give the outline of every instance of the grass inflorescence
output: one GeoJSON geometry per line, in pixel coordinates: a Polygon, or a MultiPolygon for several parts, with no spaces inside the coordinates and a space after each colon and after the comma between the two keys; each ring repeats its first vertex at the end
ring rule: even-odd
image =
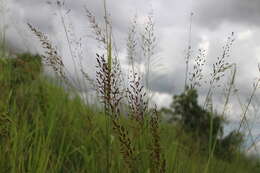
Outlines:
{"type": "MultiPolygon", "coordinates": [[[[206,61],[206,52],[200,48],[197,56],[193,59],[192,50],[190,45],[186,61],[185,92],[175,96],[170,108],[158,109],[156,105],[151,103],[151,85],[150,81],[151,67],[156,51],[155,23],[153,18],[153,14],[149,14],[139,44],[137,40],[137,20],[135,16],[129,31],[127,45],[129,71],[126,78],[121,67],[114,40],[111,20],[107,8],[106,1],[104,1],[104,25],[99,24],[95,16],[89,9],[85,8],[86,15],[94,35],[94,38],[103,49],[96,52],[96,69],[95,77],[91,78],[84,69],[80,69],[84,78],[72,79],[57,49],[45,34],[28,22],[29,29],[39,40],[42,47],[45,51],[43,55],[23,54],[8,58],[0,57],[0,158],[0,172],[92,172],[125,172],[176,173],[185,172],[204,173],[235,172],[239,173],[250,172],[259,172],[259,159],[247,156],[242,149],[243,135],[240,131],[242,126],[247,120],[247,114],[248,110],[259,84],[259,78],[255,84],[249,101],[243,112],[242,117],[238,130],[233,131],[227,135],[223,136],[224,121],[227,113],[227,108],[235,86],[236,64],[227,62],[234,40],[234,33],[229,37],[221,55],[214,64],[208,80],[208,91],[201,106],[198,102],[198,94],[196,90],[204,84],[205,76],[203,72],[206,61]],[[50,66],[56,75],[77,91],[78,87],[83,79],[90,83],[96,92],[99,102],[91,105],[85,102],[78,94],[68,92],[50,77],[43,75],[43,63],[50,66]],[[226,92],[222,114],[213,111],[213,94],[220,82],[227,75],[227,71],[231,71],[231,75],[226,92]],[[145,65],[145,71],[139,70],[138,45],[142,52],[141,56],[145,65]],[[171,117],[169,121],[162,117],[166,114],[171,117]],[[189,66],[193,61],[193,67],[190,71],[189,66]]],[[[75,58],[66,23],[60,9],[60,15],[72,58],[75,58]]],[[[59,8],[64,6],[64,2],[56,1],[59,8]]]]}

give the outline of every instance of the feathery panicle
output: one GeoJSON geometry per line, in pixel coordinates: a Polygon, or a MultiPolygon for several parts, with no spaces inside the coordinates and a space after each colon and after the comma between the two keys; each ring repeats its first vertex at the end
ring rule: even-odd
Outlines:
{"type": "Polygon", "coordinates": [[[96,73],[97,89],[105,106],[105,112],[109,114],[113,114],[113,116],[119,116],[119,106],[120,102],[123,97],[122,90],[121,92],[120,85],[120,76],[119,78],[120,69],[119,64],[114,64],[112,71],[109,67],[108,63],[105,59],[104,55],[101,56],[97,54],[97,58],[96,59],[98,64],[97,67],[98,69],[96,73]]]}
{"type": "Polygon", "coordinates": [[[61,56],[59,56],[59,55],[56,48],[54,47],[48,38],[45,34],[38,30],[29,23],[28,24],[28,25],[31,31],[37,36],[40,41],[42,46],[45,50],[45,55],[42,55],[42,57],[45,63],[52,68],[57,75],[67,82],[68,82],[65,72],[65,67],[61,56]]]}
{"type": "Polygon", "coordinates": [[[141,34],[142,43],[141,48],[142,46],[143,53],[145,60],[145,86],[148,90],[150,87],[150,76],[152,59],[155,53],[156,43],[157,37],[156,39],[155,32],[155,26],[154,22],[153,13],[152,12],[148,15],[148,19],[144,29],[144,33],[141,34]]]}
{"type": "Polygon", "coordinates": [[[211,76],[210,84],[214,84],[215,81],[216,83],[225,75],[225,71],[231,67],[232,65],[228,62],[226,62],[226,58],[230,57],[231,48],[235,40],[234,38],[234,34],[232,32],[231,36],[229,36],[225,45],[224,47],[223,45],[223,51],[222,56],[217,58],[217,63],[216,61],[213,65],[213,72],[210,74],[211,76]]]}
{"type": "Polygon", "coordinates": [[[130,27],[129,28],[127,42],[127,52],[128,62],[130,67],[133,72],[134,74],[135,72],[135,60],[137,44],[137,40],[136,36],[137,32],[136,30],[137,24],[137,17],[136,15],[133,19],[133,20],[130,27]]]}
{"type": "Polygon", "coordinates": [[[131,72],[133,73],[129,75],[129,85],[126,92],[127,92],[128,103],[131,111],[131,117],[140,123],[143,124],[145,114],[147,110],[148,106],[148,101],[146,97],[146,93],[144,89],[144,87],[141,82],[141,77],[136,73],[131,72]]]}
{"type": "Polygon", "coordinates": [[[165,173],[166,171],[166,160],[163,158],[162,151],[160,143],[159,122],[159,114],[157,110],[156,105],[154,109],[153,108],[153,113],[150,120],[150,128],[152,139],[151,153],[150,158],[152,168],[152,172],[157,173],[157,172],[161,173],[165,173]]]}
{"type": "Polygon", "coordinates": [[[101,26],[97,23],[96,18],[92,13],[92,12],[85,7],[85,11],[87,16],[92,29],[96,37],[94,38],[98,41],[105,45],[107,44],[106,32],[105,31],[101,26]]]}
{"type": "Polygon", "coordinates": [[[203,78],[203,74],[202,72],[205,65],[206,60],[205,57],[205,50],[200,49],[198,50],[199,52],[197,56],[196,56],[194,60],[195,64],[193,66],[193,72],[190,73],[190,79],[189,77],[190,85],[191,90],[192,88],[196,88],[201,86],[201,81],[203,78]]]}
{"type": "Polygon", "coordinates": [[[231,36],[229,36],[226,43],[223,47],[223,52],[221,56],[222,57],[217,57],[217,62],[214,63],[212,72],[210,74],[211,77],[209,81],[209,83],[210,85],[205,99],[204,106],[202,107],[206,108],[207,104],[210,102],[210,98],[212,94],[212,90],[216,88],[221,86],[219,82],[221,78],[225,76],[225,72],[229,69],[232,68],[233,64],[231,64],[228,62],[226,62],[226,58],[227,58],[230,56],[231,48],[235,40],[234,37],[234,33],[232,32],[231,36]]]}
{"type": "Polygon", "coordinates": [[[123,155],[124,160],[129,169],[132,170],[134,165],[133,164],[135,159],[134,156],[134,151],[135,151],[128,133],[127,129],[119,123],[118,119],[114,119],[113,121],[112,119],[113,124],[113,128],[117,135],[118,135],[120,144],[120,150],[123,155]]]}

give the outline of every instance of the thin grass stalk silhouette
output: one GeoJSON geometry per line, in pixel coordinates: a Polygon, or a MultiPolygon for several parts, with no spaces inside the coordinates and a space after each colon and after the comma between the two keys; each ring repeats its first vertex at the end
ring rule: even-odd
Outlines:
{"type": "Polygon", "coordinates": [[[221,116],[222,117],[224,118],[225,117],[225,113],[227,109],[230,98],[232,91],[233,87],[234,88],[236,73],[236,64],[232,64],[233,69],[232,72],[231,81],[230,81],[228,89],[227,94],[223,108],[223,110],[221,116]]]}
{"type": "MultiPolygon", "coordinates": [[[[251,147],[250,145],[246,150],[249,151],[253,146],[255,150],[258,154],[257,143],[257,136],[254,140],[254,137],[252,133],[252,129],[250,129],[250,128],[247,117],[246,116],[244,120],[247,130],[248,128],[248,132],[250,137],[252,141],[251,147]]],[[[243,113],[244,111],[245,113],[245,109],[244,106],[241,102],[241,100],[237,92],[235,92],[235,94],[239,103],[240,107],[243,113]]]]}
{"type": "Polygon", "coordinates": [[[249,107],[253,99],[253,98],[255,95],[260,83],[260,78],[258,79],[257,80],[255,84],[254,84],[252,93],[251,94],[248,102],[243,113],[242,118],[239,124],[238,131],[238,133],[241,129],[242,125],[246,119],[247,118],[246,115],[249,109],[249,107]]]}
{"type": "MultiPolygon", "coordinates": [[[[225,117],[225,112],[226,112],[232,90],[234,87],[236,72],[236,64],[232,64],[233,69],[232,74],[231,80],[229,84],[229,88],[228,89],[227,94],[224,105],[222,113],[220,116],[224,119],[225,117]]],[[[210,157],[212,157],[215,150],[215,149],[217,142],[217,138],[214,138],[214,141],[212,136],[213,124],[213,117],[211,117],[210,130],[209,147],[209,160],[211,159],[210,157]]],[[[217,134],[218,134],[220,130],[219,128],[217,134]]]]}
{"type": "MultiPolygon", "coordinates": [[[[230,65],[230,64],[225,61],[225,57],[226,58],[230,56],[230,51],[234,41],[233,37],[234,35],[233,31],[230,37],[229,36],[226,43],[224,47],[223,46],[223,51],[222,56],[217,58],[218,59],[216,63],[213,64],[213,71],[211,74],[210,86],[207,93],[203,107],[205,109],[207,105],[210,101],[210,96],[211,98],[213,88],[215,87],[215,83],[219,81],[225,74],[225,71],[231,68],[232,68],[233,64],[230,65]]],[[[210,143],[209,148],[209,153],[207,162],[206,166],[204,170],[204,173],[207,173],[212,159],[214,154],[217,142],[217,138],[214,139],[214,141],[212,136],[213,128],[213,117],[211,117],[210,129],[210,133],[209,142],[210,143]]],[[[231,81],[228,95],[226,98],[225,104],[227,104],[229,100],[229,94],[231,93],[231,89],[234,83],[235,77],[234,75],[236,71],[234,69],[234,73],[232,76],[232,81],[231,81]]],[[[222,113],[222,117],[224,116],[226,105],[224,105],[224,109],[222,113]]],[[[218,128],[218,134],[219,132],[220,128],[219,130],[218,128]]]]}
{"type": "MultiPolygon", "coordinates": [[[[71,39],[71,32],[68,26],[66,25],[65,16],[66,14],[67,16],[70,11],[69,9],[65,14],[62,11],[65,5],[65,1],[62,2],[62,3],[59,1],[57,1],[58,13],[59,16],[61,21],[62,27],[64,31],[67,44],[69,52],[69,54],[72,60],[74,73],[76,77],[76,79],[74,79],[75,86],[74,86],[75,88],[80,87],[81,90],[83,88],[82,84],[83,84],[80,78],[80,76],[77,69],[78,69],[80,64],[77,63],[76,58],[79,58],[75,53],[73,50],[73,47],[71,39]]],[[[86,72],[83,76],[87,78],[85,78],[85,79],[90,81],[91,84],[91,81],[89,76],[87,77],[85,76],[87,75],[86,72]]],[[[84,86],[85,88],[87,87],[85,86],[84,86]]]]}
{"type": "Polygon", "coordinates": [[[188,41],[188,45],[187,54],[185,60],[185,77],[184,90],[186,90],[188,86],[187,82],[188,82],[189,66],[190,59],[191,55],[191,44],[192,28],[193,12],[191,12],[190,15],[190,21],[189,30],[188,41]]]}
{"type": "Polygon", "coordinates": [[[208,103],[212,93],[212,91],[214,88],[216,83],[225,75],[225,71],[231,68],[233,66],[226,62],[226,57],[227,59],[230,55],[231,48],[233,44],[234,40],[234,34],[232,31],[231,36],[229,36],[225,45],[223,48],[223,52],[221,56],[217,58],[217,63],[216,61],[213,65],[213,70],[211,74],[211,78],[209,82],[210,85],[206,95],[205,100],[203,106],[204,110],[206,107],[207,103],[208,103]]]}
{"type": "Polygon", "coordinates": [[[51,67],[56,74],[62,78],[65,82],[71,86],[71,85],[67,76],[65,72],[65,70],[68,71],[64,65],[62,58],[58,53],[57,49],[55,48],[49,40],[47,36],[43,33],[35,28],[29,23],[27,23],[27,24],[32,32],[38,37],[42,46],[45,50],[45,55],[43,55],[41,56],[46,64],[51,67]]]}
{"type": "MultiPolygon", "coordinates": [[[[70,55],[73,62],[74,70],[77,75],[76,71],[77,67],[76,68],[75,56],[73,54],[71,42],[69,37],[68,30],[67,26],[66,26],[64,17],[62,13],[62,9],[65,4],[64,5],[64,1],[61,5],[61,3],[57,3],[59,15],[61,20],[62,26],[64,30],[66,39],[68,46],[70,55]]],[[[59,2],[58,0],[57,2],[59,2]]]]}
{"type": "Polygon", "coordinates": [[[96,40],[100,42],[104,45],[106,52],[106,59],[105,61],[104,56],[100,56],[97,54],[98,67],[100,71],[98,71],[96,75],[97,75],[98,89],[101,94],[103,97],[104,107],[106,119],[106,137],[107,135],[106,142],[107,149],[106,152],[106,162],[107,172],[109,173],[110,171],[111,164],[110,143],[110,126],[111,128],[110,122],[111,124],[110,117],[111,113],[114,111],[110,109],[112,105],[111,100],[111,92],[112,88],[111,83],[112,79],[111,76],[112,76],[111,72],[113,67],[112,66],[112,60],[113,62],[112,55],[112,27],[108,17],[107,9],[106,0],[103,1],[105,30],[102,29],[97,23],[94,15],[85,7],[85,9],[89,22],[90,23],[95,35],[96,35],[96,40]]]}
{"type": "Polygon", "coordinates": [[[155,35],[155,25],[154,21],[153,12],[152,12],[148,15],[147,20],[147,22],[145,26],[144,31],[141,35],[142,45],[141,45],[143,53],[144,59],[145,57],[145,63],[147,63],[143,65],[145,65],[145,86],[148,91],[150,90],[150,81],[151,64],[152,58],[154,55],[155,54],[156,42],[157,39],[155,35]]]}
{"type": "Polygon", "coordinates": [[[130,72],[132,71],[134,75],[136,73],[135,66],[136,47],[137,47],[136,33],[137,21],[137,16],[135,15],[133,19],[130,27],[129,28],[127,42],[127,49],[128,65],[130,66],[129,70],[130,72]]]}
{"type": "Polygon", "coordinates": [[[260,78],[258,79],[257,80],[255,84],[254,82],[253,89],[253,90],[251,94],[248,102],[246,106],[244,111],[243,112],[242,118],[239,124],[237,131],[240,132],[241,129],[244,122],[245,122],[248,129],[249,134],[251,137],[253,143],[252,145],[254,146],[256,151],[258,150],[256,146],[256,143],[252,134],[251,129],[250,131],[248,121],[246,116],[249,109],[249,107],[255,95],[260,83],[260,78]]]}

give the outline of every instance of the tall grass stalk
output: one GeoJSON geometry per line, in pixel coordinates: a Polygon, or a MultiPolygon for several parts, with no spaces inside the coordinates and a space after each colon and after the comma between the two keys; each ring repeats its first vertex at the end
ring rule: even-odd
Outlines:
{"type": "MultiPolygon", "coordinates": [[[[208,153],[209,153],[208,157],[208,161],[205,168],[204,172],[207,173],[213,156],[216,148],[218,138],[217,137],[213,137],[213,125],[214,127],[213,121],[213,117],[211,117],[210,128],[209,145],[209,149],[208,153]]],[[[229,83],[229,86],[227,91],[223,108],[222,114],[220,115],[222,119],[225,119],[225,112],[226,112],[230,97],[231,93],[232,95],[232,90],[234,86],[236,73],[236,64],[232,64],[233,70],[231,72],[231,79],[229,83]]],[[[220,130],[219,128],[217,134],[219,134],[220,130]]]]}
{"type": "Polygon", "coordinates": [[[64,9],[63,9],[65,5],[65,1],[62,2],[58,1],[57,2],[58,12],[61,22],[63,28],[65,33],[65,36],[68,48],[69,48],[69,52],[71,59],[73,63],[73,66],[74,74],[71,75],[75,76],[73,75],[77,76],[72,78],[76,78],[74,80],[74,86],[75,88],[80,87],[81,90],[82,88],[82,84],[81,79],[78,72],[79,65],[77,62],[78,60],[75,59],[80,57],[76,57],[75,53],[74,53],[71,40],[69,34],[71,32],[67,26],[66,24],[64,15],[66,15],[63,12],[64,9]]]}
{"type": "MultiPolygon", "coordinates": [[[[134,75],[136,72],[135,65],[137,50],[136,50],[138,45],[137,38],[137,16],[136,14],[132,20],[131,24],[129,28],[127,42],[127,53],[129,69],[128,71],[133,73],[134,75]]],[[[138,73],[141,74],[140,69],[138,73]]]]}
{"type": "Polygon", "coordinates": [[[191,12],[190,15],[189,31],[187,32],[189,32],[188,37],[188,45],[187,52],[185,60],[185,77],[184,90],[186,90],[188,86],[188,79],[189,69],[189,65],[191,54],[191,46],[192,28],[193,12],[191,12]]]}
{"type": "Polygon", "coordinates": [[[207,102],[208,104],[210,100],[209,100],[212,94],[212,90],[217,86],[214,85],[219,82],[221,78],[225,76],[225,71],[231,68],[233,66],[226,62],[226,57],[227,59],[230,55],[231,48],[233,44],[235,39],[232,37],[234,37],[234,33],[232,32],[231,36],[229,36],[226,43],[223,48],[223,51],[221,56],[217,58],[217,63],[216,61],[213,65],[213,68],[211,74],[211,78],[209,82],[209,88],[206,95],[204,103],[203,108],[206,108],[207,102]]]}
{"type": "MultiPolygon", "coordinates": [[[[96,53],[97,66],[95,86],[103,107],[100,111],[95,112],[81,101],[77,96],[71,98],[62,89],[52,85],[40,77],[27,84],[18,84],[17,90],[10,90],[5,87],[9,96],[3,97],[0,93],[0,98],[8,97],[10,101],[9,106],[0,109],[0,116],[10,116],[3,120],[7,128],[0,124],[0,137],[7,133],[7,140],[0,140],[11,152],[0,147],[4,154],[0,155],[0,159],[9,158],[4,163],[0,163],[0,167],[6,168],[5,164],[10,165],[13,172],[26,172],[30,171],[39,172],[123,172],[149,172],[153,173],[178,172],[210,172],[214,173],[223,172],[245,172],[248,167],[241,164],[247,162],[242,160],[243,156],[231,163],[218,159],[214,154],[218,136],[213,134],[213,116],[210,120],[209,145],[207,155],[200,151],[199,142],[195,141],[191,134],[186,133],[176,124],[168,124],[160,121],[161,116],[156,107],[150,111],[149,103],[150,81],[151,68],[150,64],[155,53],[155,44],[156,38],[154,31],[153,15],[149,15],[142,38],[142,49],[147,62],[144,75],[137,73],[134,67],[134,54],[129,53],[132,70],[129,74],[128,81],[122,81],[128,84],[125,89],[121,84],[121,77],[122,73],[119,61],[116,56],[112,27],[112,23],[109,17],[106,1],[104,0],[104,26],[98,24],[94,15],[86,7],[85,9],[88,19],[96,39],[104,48],[104,54],[96,53]],[[125,110],[121,108],[122,105],[129,108],[125,110]],[[123,102],[127,98],[127,103],[123,102]],[[141,83],[143,79],[145,84],[141,83]],[[129,117],[124,116],[126,113],[129,117]],[[10,106],[12,109],[6,108],[10,106]]],[[[213,66],[208,93],[204,104],[208,103],[216,84],[223,76],[228,69],[232,69],[232,75],[223,109],[222,116],[224,117],[230,98],[231,91],[234,85],[236,72],[236,65],[226,63],[225,59],[229,54],[233,40],[231,36],[224,47],[223,54],[213,66]]],[[[64,64],[55,47],[51,44],[46,35],[36,29],[32,25],[28,24],[32,32],[39,38],[42,45],[46,50],[44,58],[58,75],[69,81],[64,64]]],[[[186,62],[185,89],[188,85],[188,74],[195,75],[190,84],[191,88],[200,86],[199,81],[202,77],[202,64],[196,62],[202,60],[204,56],[202,51],[195,62],[195,73],[189,73],[189,62],[186,62]]],[[[128,46],[133,52],[136,47],[134,35],[130,37],[128,46]]],[[[68,30],[65,29],[67,41],[70,45],[68,30]]],[[[70,53],[72,58],[74,57],[72,47],[70,53]]],[[[0,105],[6,105],[4,98],[4,103],[0,100],[0,105]]],[[[64,18],[63,27],[66,28],[64,18]]],[[[252,166],[250,170],[256,169],[252,166]]],[[[190,61],[190,54],[188,60],[190,61]]]]}
{"type": "Polygon", "coordinates": [[[7,4],[4,0],[0,0],[0,12],[1,16],[0,29],[0,52],[1,57],[4,57],[6,53],[6,34],[7,26],[6,22],[7,8],[7,4]]]}
{"type": "Polygon", "coordinates": [[[259,86],[260,81],[259,77],[255,83],[254,83],[252,92],[251,94],[248,102],[242,115],[242,118],[239,124],[238,131],[240,131],[243,124],[246,119],[246,116],[249,109],[249,107],[254,97],[259,86]]]}
{"type": "MultiPolygon", "coordinates": [[[[244,120],[245,124],[245,125],[248,131],[248,133],[252,141],[252,144],[248,147],[247,147],[246,151],[248,152],[250,149],[254,147],[255,151],[258,152],[256,138],[257,140],[257,136],[254,140],[254,137],[252,133],[252,129],[250,129],[250,126],[247,118],[246,116],[244,120]]],[[[239,103],[239,105],[242,111],[243,114],[245,110],[245,105],[243,105],[237,91],[235,91],[235,94],[239,103]]]]}
{"type": "Polygon", "coordinates": [[[142,44],[141,46],[143,51],[145,71],[144,70],[145,75],[144,80],[145,78],[145,86],[148,92],[149,92],[148,94],[150,95],[150,81],[151,65],[153,59],[155,54],[156,42],[157,39],[155,33],[155,26],[153,12],[149,12],[151,13],[147,16],[147,23],[145,24],[144,31],[141,35],[142,44]]]}

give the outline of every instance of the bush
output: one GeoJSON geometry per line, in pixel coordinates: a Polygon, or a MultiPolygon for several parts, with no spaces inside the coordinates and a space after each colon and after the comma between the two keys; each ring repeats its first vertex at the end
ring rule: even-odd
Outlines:
{"type": "Polygon", "coordinates": [[[226,159],[227,158],[231,159],[232,156],[237,152],[241,145],[243,141],[243,136],[239,133],[235,131],[230,132],[227,136],[223,137],[223,127],[225,122],[223,118],[216,113],[210,112],[199,105],[197,100],[198,96],[196,89],[188,89],[182,93],[173,97],[173,101],[169,109],[163,108],[161,112],[171,115],[170,122],[175,122],[182,127],[185,132],[191,134],[194,139],[200,143],[200,151],[207,151],[208,148],[210,148],[209,153],[211,149],[215,150],[215,154],[219,157],[226,159]]]}

